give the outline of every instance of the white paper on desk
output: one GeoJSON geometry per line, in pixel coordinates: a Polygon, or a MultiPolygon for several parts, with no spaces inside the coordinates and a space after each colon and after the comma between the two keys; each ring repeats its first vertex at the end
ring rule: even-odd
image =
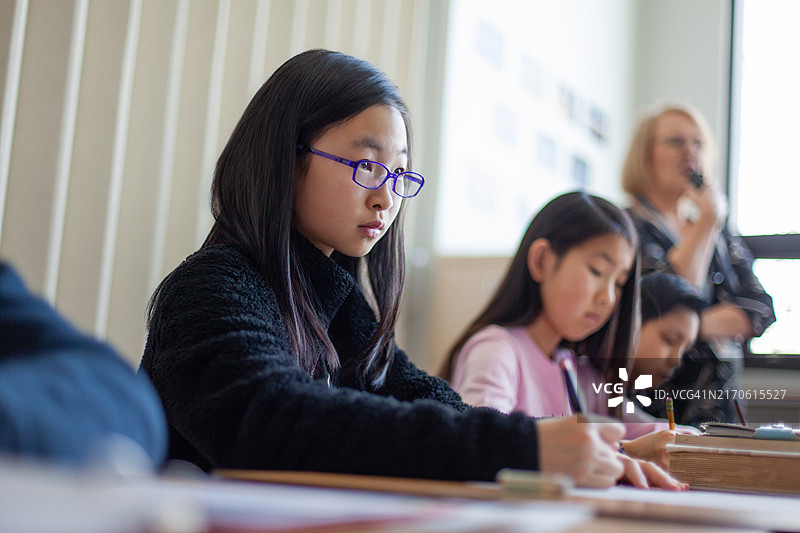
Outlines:
{"type": "MultiPolygon", "coordinates": [[[[494,501],[471,501],[467,504],[461,503],[458,510],[437,519],[429,519],[421,524],[421,530],[427,533],[448,533],[477,531],[484,532],[488,531],[508,533],[554,533],[570,530],[592,519],[594,515],[593,511],[587,506],[551,501],[504,502],[494,501]]],[[[453,501],[450,505],[458,505],[453,501]]]]}
{"type": "Polygon", "coordinates": [[[176,481],[145,476],[132,478],[123,478],[99,475],[85,476],[78,472],[58,470],[44,465],[0,463],[0,533],[141,533],[145,531],[180,531],[184,533],[200,533],[214,527],[258,531],[286,530],[332,525],[392,522],[416,520],[432,511],[432,507],[422,502],[413,506],[387,498],[374,498],[368,493],[357,498],[336,492],[319,489],[269,485],[219,482],[214,480],[194,481],[176,481]]]}
{"type": "Polygon", "coordinates": [[[208,526],[231,529],[247,529],[264,532],[334,525],[345,527],[350,524],[387,524],[406,531],[446,532],[451,531],[557,532],[567,530],[593,517],[590,507],[582,504],[554,502],[516,502],[449,500],[406,495],[347,490],[219,480],[174,480],[145,476],[130,478],[95,476],[90,477],[39,465],[21,464],[0,459],[0,531],[18,533],[140,533],[144,531],[179,531],[186,533],[207,531],[208,526]]]}
{"type": "Polygon", "coordinates": [[[652,503],[714,509],[745,511],[751,510],[761,513],[786,513],[790,511],[794,515],[800,507],[800,498],[789,496],[776,496],[772,495],[733,493],[694,490],[686,491],[645,490],[624,486],[616,486],[609,489],[588,489],[574,488],[569,491],[570,495],[609,500],[652,503]]]}
{"type": "Polygon", "coordinates": [[[442,499],[408,495],[326,488],[269,484],[216,479],[208,482],[164,482],[160,484],[158,495],[174,500],[189,499],[205,509],[212,524],[225,524],[229,526],[265,530],[265,525],[279,529],[286,529],[363,521],[388,522],[399,521],[401,529],[412,531],[420,528],[426,532],[471,531],[484,531],[488,529],[507,532],[554,533],[571,528],[591,519],[594,515],[589,507],[581,504],[537,501],[513,502],[442,499]]]}
{"type": "Polygon", "coordinates": [[[143,497],[149,498],[154,504],[160,501],[188,502],[204,511],[207,519],[212,526],[265,531],[342,524],[407,521],[431,515],[440,511],[432,502],[417,501],[376,493],[359,493],[334,489],[230,481],[215,479],[198,481],[164,480],[157,483],[139,487],[143,497]]]}

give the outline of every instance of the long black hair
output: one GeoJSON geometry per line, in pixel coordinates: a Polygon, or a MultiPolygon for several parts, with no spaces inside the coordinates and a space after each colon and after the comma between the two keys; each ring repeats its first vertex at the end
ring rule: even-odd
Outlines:
{"type": "MultiPolygon", "coordinates": [[[[328,129],[375,105],[387,105],[399,110],[406,127],[410,169],[411,139],[409,112],[395,85],[385,74],[370,63],[342,53],[324,50],[311,50],[294,56],[277,69],[252,98],[231,135],[217,162],[211,193],[211,207],[215,222],[203,245],[230,244],[245,250],[274,292],[300,366],[312,375],[322,360],[331,371],[340,366],[336,350],[317,316],[314,296],[298,255],[297,232],[292,231],[295,176],[304,174],[308,167],[308,153],[297,150],[298,144],[309,146],[328,129]]],[[[377,304],[378,328],[359,359],[359,371],[368,382],[380,382],[394,353],[394,330],[404,278],[404,256],[401,212],[382,238],[364,258],[347,257],[334,252],[331,258],[359,278],[360,269],[365,269],[369,286],[377,304]]]]}
{"type": "MultiPolygon", "coordinates": [[[[638,245],[638,236],[630,217],[622,210],[602,198],[578,191],[558,196],[546,204],[532,220],[503,280],[485,308],[460,336],[449,352],[439,373],[446,379],[451,379],[454,359],[471,337],[486,326],[493,325],[508,327],[528,325],[539,315],[543,307],[539,283],[532,278],[527,259],[530,245],[539,238],[547,239],[553,252],[561,258],[572,248],[592,238],[608,234],[622,235],[636,252],[638,245]]],[[[612,316],[602,328],[582,341],[576,342],[563,341],[562,345],[572,349],[579,355],[586,355],[601,372],[607,382],[618,382],[618,368],[629,368],[639,326],[639,253],[635,252],[634,264],[612,316]]]]}

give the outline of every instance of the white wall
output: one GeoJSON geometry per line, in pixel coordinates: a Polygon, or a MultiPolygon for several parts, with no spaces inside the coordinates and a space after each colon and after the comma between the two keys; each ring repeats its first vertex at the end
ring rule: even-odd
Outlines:
{"type": "Polygon", "coordinates": [[[568,0],[557,2],[546,0],[507,0],[492,2],[465,0],[452,3],[444,109],[442,165],[435,177],[441,193],[436,215],[436,253],[449,256],[512,254],[531,215],[556,194],[577,188],[606,193],[617,190],[618,163],[625,151],[633,90],[631,82],[634,64],[634,2],[627,0],[568,0]],[[574,167],[576,160],[585,164],[585,181],[575,178],[574,167]]]}
{"type": "Polygon", "coordinates": [[[727,154],[725,148],[727,143],[729,112],[730,54],[732,0],[638,0],[635,71],[633,79],[635,112],[659,101],[672,100],[691,102],[707,118],[717,141],[718,150],[717,172],[724,184],[727,167],[727,154]]]}

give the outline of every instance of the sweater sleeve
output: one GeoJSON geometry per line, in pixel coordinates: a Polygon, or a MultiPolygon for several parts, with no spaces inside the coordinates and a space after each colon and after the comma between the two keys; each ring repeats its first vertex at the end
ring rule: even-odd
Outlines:
{"type": "Polygon", "coordinates": [[[0,450],[18,455],[48,459],[64,463],[80,463],[91,459],[93,452],[99,452],[114,435],[124,435],[141,445],[155,463],[163,461],[166,451],[166,423],[156,394],[146,378],[136,376],[133,369],[108,346],[79,332],[57,314],[49,304],[30,293],[10,267],[0,264],[0,450]]]}
{"type": "MultiPolygon", "coordinates": [[[[492,479],[500,467],[537,468],[535,421],[523,416],[505,416],[491,410],[473,409],[459,411],[436,400],[423,398],[410,401],[347,388],[328,387],[324,382],[312,380],[301,370],[292,351],[274,297],[261,276],[228,256],[181,266],[164,282],[152,320],[143,365],[162,397],[173,432],[189,443],[206,462],[205,467],[284,469],[448,479],[492,479]]],[[[423,376],[404,363],[402,354],[388,380],[399,387],[423,376]]]]}

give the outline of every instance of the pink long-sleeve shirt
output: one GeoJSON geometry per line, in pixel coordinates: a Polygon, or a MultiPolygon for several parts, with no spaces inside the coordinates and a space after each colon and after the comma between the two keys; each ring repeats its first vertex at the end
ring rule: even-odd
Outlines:
{"type": "MultiPolygon", "coordinates": [[[[588,413],[607,414],[608,395],[601,389],[596,391],[604,382],[599,373],[586,358],[578,358],[569,350],[559,348],[552,359],[543,352],[523,327],[512,327],[488,326],[477,333],[467,342],[455,359],[451,384],[467,404],[491,407],[506,413],[518,411],[534,417],[565,416],[571,414],[566,388],[560,367],[556,362],[562,355],[572,359],[577,370],[578,387],[586,404],[583,409],[588,413]]],[[[667,421],[653,417],[634,405],[633,413],[625,413],[628,400],[624,399],[622,421],[626,429],[626,438],[633,439],[653,431],[668,429],[667,421]]]]}

